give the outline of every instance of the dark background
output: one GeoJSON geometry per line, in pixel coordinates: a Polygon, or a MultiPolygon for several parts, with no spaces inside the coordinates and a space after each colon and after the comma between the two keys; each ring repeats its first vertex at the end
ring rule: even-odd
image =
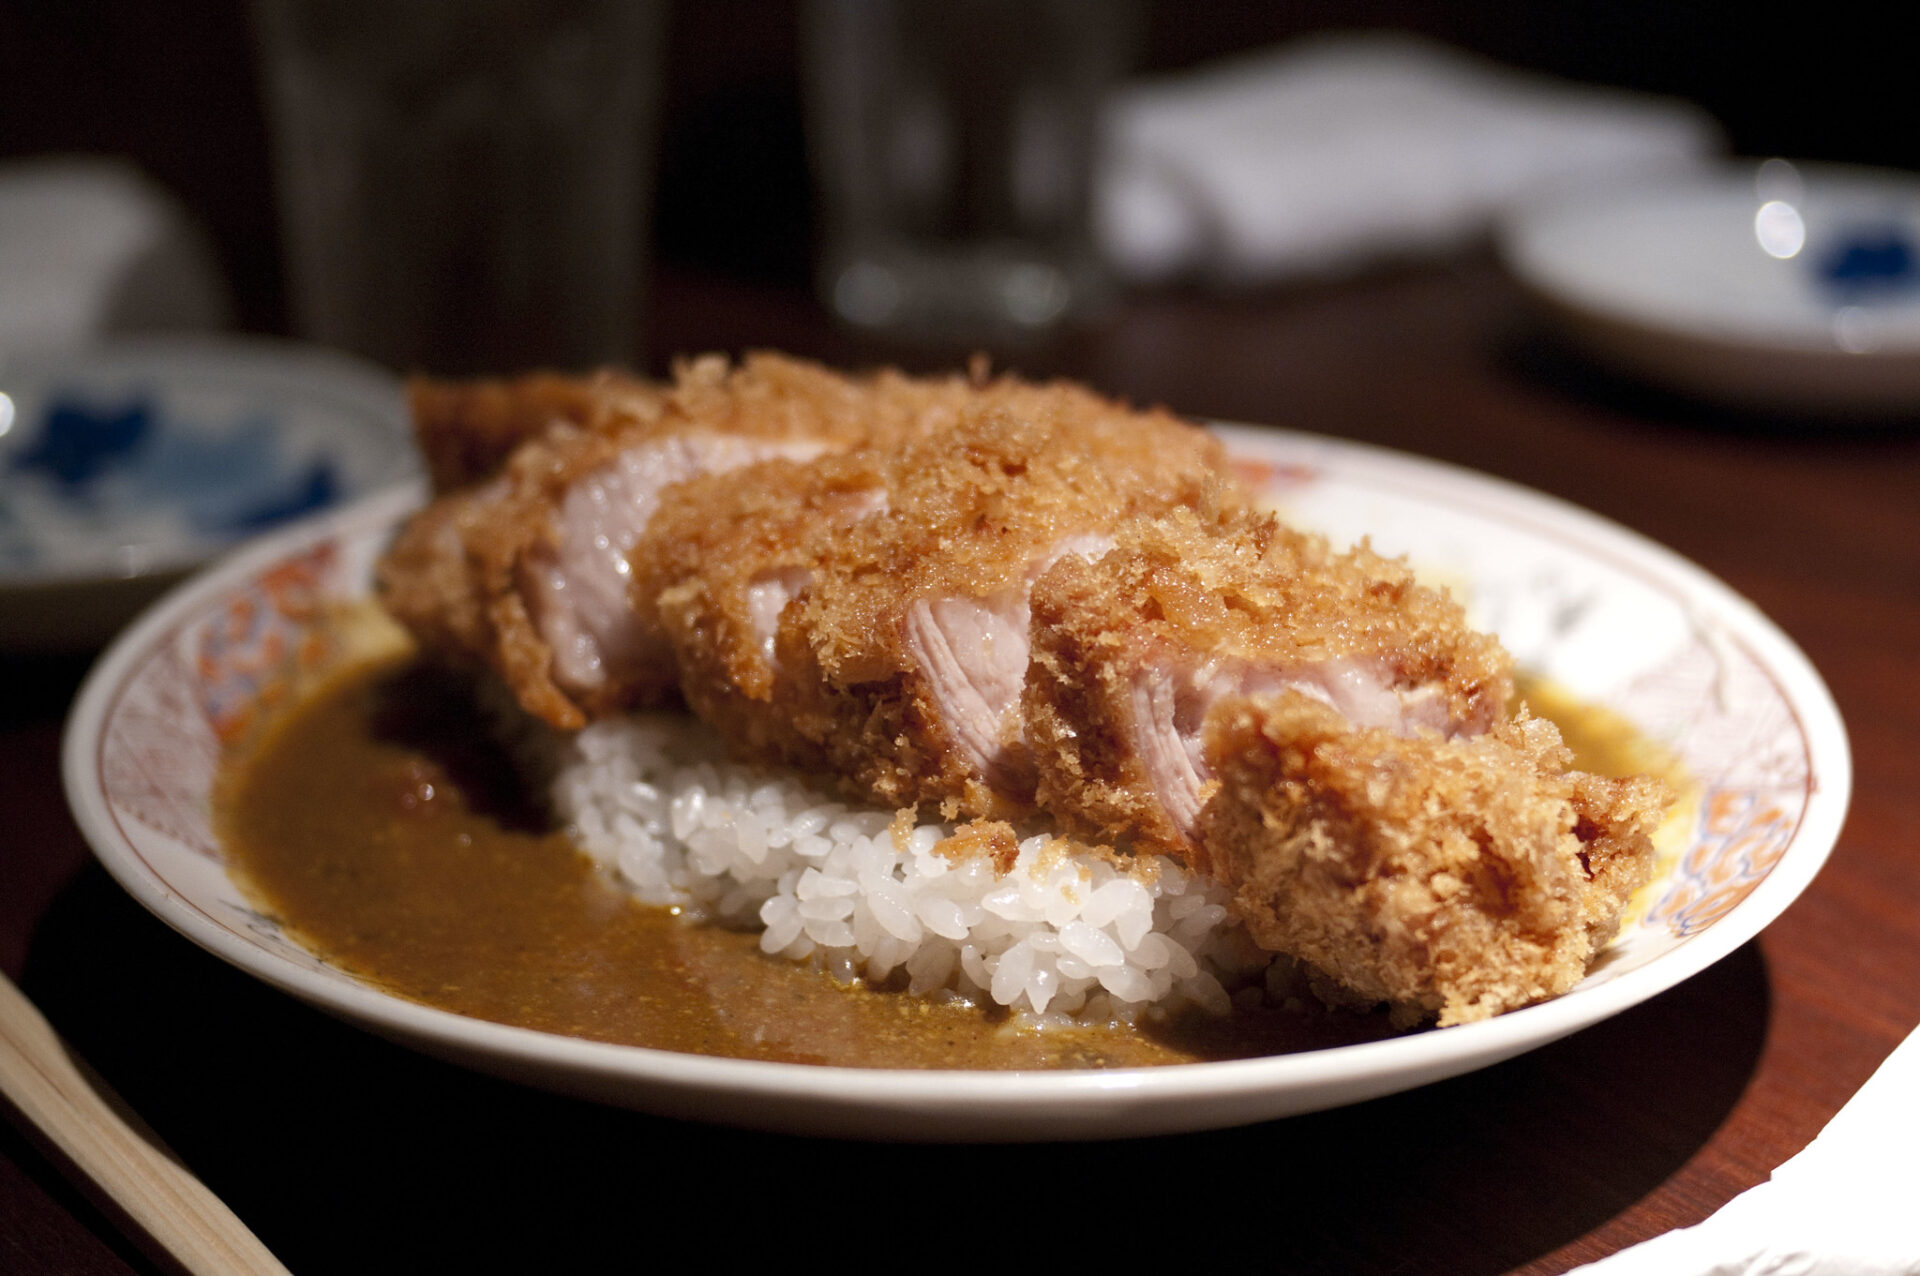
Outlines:
{"type": "MultiPolygon", "coordinates": [[[[1737,154],[1842,160],[1920,169],[1920,123],[1910,51],[1891,31],[1891,7],[1874,17],[1863,3],[1765,8],[1636,0],[1548,3],[1508,0],[1452,5],[1314,0],[1149,0],[1139,70],[1165,71],[1318,31],[1384,27],[1419,32],[1515,65],[1690,98],[1720,119],[1737,154]]],[[[0,158],[66,151],[125,155],[181,198],[209,226],[236,294],[242,328],[283,332],[285,316],[267,153],[246,5],[236,0],[0,0],[0,158]]],[[[654,268],[785,284],[804,281],[811,233],[796,64],[798,0],[713,0],[670,7],[656,213],[654,268]]]]}

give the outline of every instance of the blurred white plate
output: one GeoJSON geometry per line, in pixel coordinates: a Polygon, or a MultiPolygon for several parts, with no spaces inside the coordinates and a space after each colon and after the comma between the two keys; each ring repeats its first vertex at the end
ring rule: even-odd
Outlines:
{"type": "Polygon", "coordinates": [[[1483,1067],[1581,1029],[1673,986],[1751,939],[1806,887],[1834,844],[1851,790],[1848,741],[1826,688],[1798,650],[1752,606],[1694,565],[1614,524],[1535,493],[1434,463],[1310,436],[1240,429],[1224,432],[1241,467],[1293,517],[1344,542],[1369,533],[1376,546],[1464,583],[1479,619],[1498,630],[1523,666],[1623,715],[1676,753],[1698,784],[1679,845],[1586,980],[1562,998],[1485,1021],[1375,1042],[1264,1058],[1148,1069],[1011,1073],[866,1070],[695,1056],[570,1038],[471,1019],[401,999],[301,948],[227,877],[210,817],[210,794],[224,739],[327,654],[326,600],[365,597],[372,563],[416,497],[401,492],[280,532],[184,585],[122,636],[90,675],[69,722],[64,749],[65,788],[79,824],[107,869],[156,916],[227,961],[327,1010],[426,1051],[521,1081],[662,1114],[834,1137],[1012,1140],[1115,1137],[1229,1126],[1354,1102],[1483,1067]]]}
{"type": "Polygon", "coordinates": [[[1681,391],[1766,410],[1883,413],[1920,409],[1920,176],[1890,171],[1769,161],[1652,184],[1594,191],[1522,209],[1501,228],[1501,250],[1509,266],[1596,355],[1624,370],[1681,391]]]}
{"type": "Polygon", "coordinates": [[[141,339],[78,350],[0,358],[0,649],[70,649],[97,644],[186,570],[278,523],[362,497],[416,473],[399,380],[366,363],[325,350],[268,340],[199,336],[141,339]]]}

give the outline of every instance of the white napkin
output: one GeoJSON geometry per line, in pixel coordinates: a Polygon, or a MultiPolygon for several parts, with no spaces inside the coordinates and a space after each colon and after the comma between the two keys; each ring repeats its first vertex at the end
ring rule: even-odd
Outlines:
{"type": "Polygon", "coordinates": [[[1196,274],[1220,283],[1256,283],[1293,275],[1337,273],[1377,259],[1447,249],[1485,229],[1502,208],[1575,182],[1679,169],[1715,155],[1722,142],[1715,122],[1694,106],[1518,73],[1415,38],[1396,35],[1328,36],[1119,91],[1107,115],[1110,152],[1098,190],[1096,220],[1104,251],[1121,274],[1143,282],[1196,274]]]}
{"type": "Polygon", "coordinates": [[[105,158],[55,157],[0,165],[0,353],[71,348],[112,334],[161,329],[224,328],[230,316],[227,289],[201,229],[167,193],[125,162],[105,158]]]}
{"type": "Polygon", "coordinates": [[[1775,1170],[1770,1180],[1740,1195],[1698,1226],[1673,1231],[1576,1270],[1580,1276],[1915,1276],[1920,1273],[1920,1032],[1901,1044],[1811,1144],[1775,1170]]]}

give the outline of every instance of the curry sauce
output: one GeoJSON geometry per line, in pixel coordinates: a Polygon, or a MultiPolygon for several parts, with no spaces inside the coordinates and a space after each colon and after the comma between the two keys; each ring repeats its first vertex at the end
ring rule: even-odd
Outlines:
{"type": "Polygon", "coordinates": [[[793,1062],[900,1068],[1039,1068],[1143,1066],[1316,1048],[1388,1035],[1385,1017],[1322,1010],[1249,1012],[1224,1022],[1197,1015],[1143,1029],[1094,1028],[1041,1032],[1017,1028],[1004,1013],[833,981],[818,972],[761,954],[755,934],[697,924],[630,899],[560,833],[546,829],[473,708],[471,688],[452,676],[403,659],[348,673],[318,691],[271,729],[226,778],[219,813],[230,869],[262,909],[325,959],[397,995],[460,1014],[561,1034],[676,1051],[793,1062]]]}
{"type": "MultiPolygon", "coordinates": [[[[334,677],[274,724],[223,777],[218,816],[231,871],[261,907],[301,943],[340,967],[394,994],[456,1013],[543,1031],[673,1051],[791,1062],[875,1067],[989,1069],[1147,1066],[1321,1048],[1391,1035],[1385,1015],[1324,1009],[1313,1001],[1238,1011],[1227,1020],[1192,1014],[1144,1026],[1037,1031],[1020,1028],[1003,1012],[833,981],[817,971],[761,954],[755,934],[695,923],[634,901],[543,818],[477,713],[471,687],[459,678],[400,656],[334,677]]],[[[1600,771],[1645,765],[1631,730],[1600,715],[1583,716],[1535,688],[1539,709],[1562,723],[1584,766],[1600,771]]]]}

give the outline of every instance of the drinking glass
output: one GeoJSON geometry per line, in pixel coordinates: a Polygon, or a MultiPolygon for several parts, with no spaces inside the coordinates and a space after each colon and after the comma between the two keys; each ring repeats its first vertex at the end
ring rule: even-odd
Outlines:
{"type": "Polygon", "coordinates": [[[804,50],[808,144],[824,220],[816,280],[824,300],[842,320],[897,336],[966,341],[1013,341],[1038,336],[1095,308],[1108,288],[1092,239],[1090,219],[1102,97],[1127,64],[1137,23],[1136,6],[1099,0],[811,0],[805,11],[804,50]]]}
{"type": "Polygon", "coordinates": [[[628,0],[256,0],[255,13],[271,127],[294,327],[305,338],[359,352],[401,370],[465,375],[541,366],[572,370],[637,358],[662,5],[628,0]]]}

